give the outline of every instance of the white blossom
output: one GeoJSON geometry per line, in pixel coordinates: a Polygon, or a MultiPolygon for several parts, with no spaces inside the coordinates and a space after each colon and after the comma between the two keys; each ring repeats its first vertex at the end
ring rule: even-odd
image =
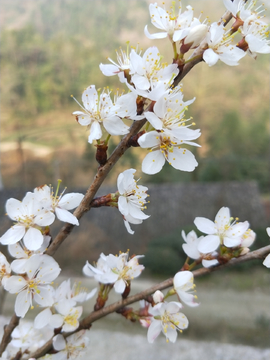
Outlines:
{"type": "Polygon", "coordinates": [[[10,345],[17,348],[17,353],[19,348],[23,353],[26,349],[29,352],[33,352],[45,344],[53,335],[52,329],[47,329],[39,330],[34,328],[33,323],[29,322],[24,322],[20,321],[20,324],[15,328],[11,334],[12,339],[10,345]]]}
{"type": "MultiPolygon", "coordinates": [[[[268,254],[264,260],[263,263],[263,265],[269,268],[270,268],[270,254],[268,254]]],[[[270,228],[269,226],[266,230],[269,237],[270,237],[270,228]]]]}
{"type": "Polygon", "coordinates": [[[52,214],[55,213],[59,220],[75,225],[79,225],[78,219],[72,214],[68,210],[74,209],[76,207],[80,204],[84,196],[83,194],[79,193],[72,193],[63,195],[63,193],[58,196],[58,187],[55,194],[53,193],[53,189],[47,185],[43,185],[34,189],[34,193],[36,198],[42,205],[44,209],[51,212],[52,214]]]}
{"type": "Polygon", "coordinates": [[[47,249],[51,240],[51,236],[43,235],[44,239],[42,244],[41,246],[38,250],[32,251],[28,250],[21,242],[15,243],[17,244],[8,245],[8,249],[11,256],[12,256],[17,259],[11,262],[11,270],[18,274],[22,274],[26,272],[26,268],[25,267],[28,261],[31,257],[32,255],[36,254],[40,254],[44,253],[47,249]]]}
{"type": "Polygon", "coordinates": [[[232,40],[225,32],[225,30],[222,24],[218,25],[217,23],[212,23],[210,27],[206,36],[206,41],[209,47],[204,51],[203,56],[204,61],[210,66],[212,66],[216,64],[219,59],[226,64],[232,66],[238,65],[238,61],[243,57],[244,57],[246,53],[235,45],[231,44],[232,40]]]}
{"type": "MultiPolygon", "coordinates": [[[[190,142],[190,131],[186,132],[186,131],[191,129],[184,129],[184,132],[180,127],[179,132],[167,130],[159,131],[151,131],[142,135],[138,140],[139,145],[143,148],[148,148],[150,151],[143,160],[142,165],[142,170],[144,173],[152,175],[158,173],[164,165],[166,161],[177,170],[187,171],[189,172],[193,171],[198,164],[193,154],[187,149],[182,147],[183,144],[189,144],[196,145],[192,142],[190,142]]],[[[195,132],[191,136],[196,138],[201,135],[195,132]]]]}
{"type": "Polygon", "coordinates": [[[163,31],[160,33],[150,34],[146,24],[144,31],[146,36],[150,39],[160,39],[168,37],[172,40],[177,41],[186,36],[188,32],[188,28],[193,20],[193,11],[190,5],[186,6],[187,10],[182,13],[181,8],[181,2],[179,1],[178,13],[174,6],[172,8],[172,12],[157,6],[157,3],[151,4],[149,6],[149,10],[152,24],[159,29],[163,31]],[[175,40],[175,36],[177,39],[175,40]]]}
{"type": "Polygon", "coordinates": [[[15,311],[17,316],[24,317],[30,306],[33,308],[33,298],[40,306],[51,306],[53,303],[53,288],[50,286],[52,282],[59,274],[61,269],[55,260],[51,257],[47,255],[33,255],[25,267],[26,272],[26,276],[12,276],[7,279],[4,284],[4,289],[13,294],[18,293],[15,303],[15,311]]]}
{"type": "Polygon", "coordinates": [[[123,122],[117,114],[117,112],[121,110],[120,106],[115,106],[112,101],[110,96],[110,92],[103,90],[102,93],[98,92],[95,88],[95,85],[91,85],[83,92],[82,97],[83,106],[77,103],[82,107],[84,111],[76,111],[72,113],[75,115],[77,120],[80,125],[90,127],[90,134],[88,138],[88,142],[91,143],[95,140],[101,139],[102,135],[102,125],[108,133],[112,135],[124,135],[128,133],[129,127],[123,123],[123,122]]]}
{"type": "Polygon", "coordinates": [[[10,275],[11,273],[11,267],[4,254],[0,252],[0,286],[2,282],[3,285],[5,281],[10,275]]]}
{"type": "Polygon", "coordinates": [[[188,291],[190,290],[194,290],[195,286],[194,282],[194,278],[192,272],[188,271],[180,271],[175,275],[173,280],[174,288],[176,292],[180,299],[181,300],[186,304],[191,307],[194,307],[199,305],[196,301],[197,297],[188,291]]]}
{"type": "Polygon", "coordinates": [[[230,215],[230,210],[226,207],[222,207],[218,212],[215,218],[214,222],[208,219],[201,217],[196,217],[194,221],[195,224],[198,229],[207,235],[200,242],[198,246],[198,250],[203,254],[210,253],[216,250],[219,246],[223,244],[227,247],[231,248],[241,245],[243,236],[249,228],[249,224],[247,221],[241,222],[232,221],[233,219],[230,215]]]}
{"type": "Polygon", "coordinates": [[[181,232],[183,238],[185,242],[182,246],[183,249],[187,256],[191,258],[196,260],[200,258],[201,257],[201,253],[198,250],[198,245],[202,237],[200,237],[198,238],[196,233],[193,230],[186,235],[184,231],[181,232]]]}
{"type": "Polygon", "coordinates": [[[85,330],[82,330],[70,336],[65,339],[61,334],[56,335],[53,339],[53,345],[54,349],[59,352],[57,354],[53,354],[51,359],[56,360],[65,360],[67,359],[72,360],[76,360],[81,358],[85,359],[85,351],[89,342],[89,338],[85,334],[85,330]]]}
{"type": "Polygon", "coordinates": [[[181,332],[184,328],[185,330],[188,326],[188,320],[184,314],[180,312],[181,307],[182,309],[182,304],[177,302],[160,302],[153,307],[149,308],[149,313],[153,316],[151,319],[151,323],[148,329],[147,337],[149,343],[153,343],[160,333],[162,331],[166,338],[167,342],[169,341],[174,343],[177,338],[177,330],[181,332]]]}
{"type": "Polygon", "coordinates": [[[117,181],[117,185],[119,194],[118,203],[118,208],[123,216],[125,225],[129,233],[133,234],[135,232],[131,230],[129,223],[136,224],[142,223],[143,219],[144,220],[150,217],[142,212],[146,208],[145,204],[148,202],[146,200],[148,196],[147,193],[148,188],[141,185],[138,185],[134,178],[135,169],[129,169],[119,174],[117,181]]]}
{"type": "Polygon", "coordinates": [[[144,256],[139,255],[132,257],[129,261],[128,259],[129,253],[120,253],[119,257],[111,254],[106,256],[102,253],[97,263],[96,268],[87,262],[83,269],[83,273],[87,276],[93,277],[99,282],[105,284],[114,284],[114,288],[116,292],[122,294],[125,290],[130,281],[139,276],[144,268],[144,266],[139,264],[138,259],[144,256]]]}
{"type": "Polygon", "coordinates": [[[177,75],[179,71],[177,64],[173,64],[167,65],[161,62],[162,58],[157,47],[149,47],[145,52],[142,57],[134,51],[136,50],[132,50],[130,56],[130,65],[131,85],[126,80],[126,84],[130,90],[136,94],[154,101],[158,100],[158,98],[168,90],[173,80],[177,75]]]}
{"type": "Polygon", "coordinates": [[[54,214],[47,210],[42,208],[42,206],[36,199],[34,194],[29,191],[21,202],[13,198],[9,199],[6,204],[6,210],[7,214],[16,224],[11,227],[0,239],[1,244],[5,245],[14,244],[23,239],[26,248],[30,250],[38,250],[42,245],[44,239],[42,231],[44,227],[52,224],[55,218],[54,214]]]}

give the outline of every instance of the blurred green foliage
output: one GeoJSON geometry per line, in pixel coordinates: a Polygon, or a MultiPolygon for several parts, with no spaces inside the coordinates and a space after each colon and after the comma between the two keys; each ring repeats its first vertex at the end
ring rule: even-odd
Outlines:
{"type": "MultiPolygon", "coordinates": [[[[166,60],[170,61],[171,55],[169,42],[151,41],[142,36],[145,24],[150,22],[146,0],[117,0],[109,2],[105,0],[59,0],[53,3],[45,0],[36,1],[4,0],[1,3],[2,14],[1,31],[1,107],[3,115],[1,141],[26,141],[42,143],[55,149],[69,143],[71,151],[75,145],[76,135],[80,133],[86,144],[87,134],[80,126],[74,127],[74,119],[69,115],[79,107],[69,95],[73,94],[80,102],[80,93],[91,84],[95,84],[97,88],[105,86],[114,87],[121,87],[117,77],[104,77],[98,69],[99,62],[107,63],[107,57],[116,58],[114,50],[122,45],[124,50],[126,40],[132,39],[131,45],[136,45],[138,38],[144,50],[151,44],[159,47],[166,60]],[[45,115],[55,112],[50,118],[45,115]]],[[[197,142],[203,145],[201,149],[191,149],[200,164],[193,173],[178,172],[167,164],[161,172],[155,176],[144,176],[145,182],[170,182],[250,180],[258,181],[262,192],[269,192],[270,151],[269,146],[269,86],[265,75],[269,67],[269,56],[263,55],[256,60],[246,57],[238,67],[229,67],[221,63],[210,69],[203,63],[197,66],[184,81],[185,101],[196,95],[197,99],[190,107],[189,112],[196,122],[196,127],[201,128],[202,135],[197,142]]],[[[75,152],[72,158],[76,163],[76,171],[89,171],[89,166],[95,169],[94,148],[87,144],[84,159],[77,159],[75,152]]],[[[133,152],[129,150],[119,167],[133,166],[139,169],[144,152],[133,152]]],[[[202,8],[208,8],[213,19],[220,16],[223,11],[222,5],[208,6],[210,0],[194,1],[196,15],[202,8]]],[[[36,171],[36,165],[27,164],[27,172],[36,171]]],[[[109,149],[110,154],[117,142],[117,138],[111,141],[109,149]]],[[[69,152],[66,163],[71,159],[69,152]]],[[[66,162],[63,155],[61,162],[66,162]]],[[[63,177],[63,169],[59,175],[63,177]]]]}

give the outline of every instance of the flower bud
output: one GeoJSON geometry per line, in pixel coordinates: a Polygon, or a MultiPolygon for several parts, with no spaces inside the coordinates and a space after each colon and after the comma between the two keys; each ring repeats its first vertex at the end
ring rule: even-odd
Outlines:
{"type": "Polygon", "coordinates": [[[162,292],[158,290],[153,294],[153,299],[156,304],[162,302],[164,298],[164,296],[162,292]]]}

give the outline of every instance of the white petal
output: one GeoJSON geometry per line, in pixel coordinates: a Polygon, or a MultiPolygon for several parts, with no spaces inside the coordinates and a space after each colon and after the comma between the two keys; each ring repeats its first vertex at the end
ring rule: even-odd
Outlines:
{"type": "Polygon", "coordinates": [[[71,213],[67,210],[58,208],[55,208],[55,212],[57,216],[57,218],[61,221],[69,223],[75,225],[79,225],[78,219],[71,213]]]}
{"type": "Polygon", "coordinates": [[[142,163],[142,171],[147,174],[151,174],[150,175],[158,173],[162,168],[163,167],[165,162],[165,158],[159,149],[155,151],[153,151],[147,154],[142,163]]]}
{"type": "Polygon", "coordinates": [[[175,148],[174,147],[173,152],[168,152],[168,157],[167,159],[170,164],[176,169],[189,172],[193,171],[198,164],[196,160],[194,155],[188,150],[186,149],[181,149],[175,148]]]}
{"type": "Polygon", "coordinates": [[[124,281],[123,279],[119,279],[119,280],[115,282],[114,287],[115,291],[120,294],[122,294],[125,290],[126,286],[124,281]]]}
{"type": "Polygon", "coordinates": [[[1,238],[0,240],[1,244],[6,245],[10,244],[14,244],[21,240],[23,237],[25,233],[25,227],[21,225],[14,225],[8,230],[4,234],[1,238]]]}
{"type": "Polygon", "coordinates": [[[53,291],[51,287],[50,286],[46,287],[42,286],[38,286],[38,290],[39,292],[34,294],[34,300],[40,305],[44,307],[51,306],[52,306],[54,302],[53,295],[53,291]]]}
{"type": "Polygon", "coordinates": [[[127,216],[129,212],[127,198],[124,196],[119,196],[118,201],[118,208],[122,215],[127,216]]]}
{"type": "Polygon", "coordinates": [[[60,328],[63,324],[64,320],[62,316],[58,314],[55,314],[51,316],[50,323],[50,327],[51,325],[54,329],[56,328],[60,328]]]}
{"type": "Polygon", "coordinates": [[[193,283],[193,277],[194,279],[192,272],[188,271],[180,271],[174,276],[173,283],[175,288],[182,287],[188,283],[191,282],[191,286],[189,286],[189,288],[192,287],[193,283]]]}
{"type": "Polygon", "coordinates": [[[139,145],[143,148],[151,148],[156,146],[160,144],[160,136],[158,132],[156,131],[151,131],[151,132],[143,134],[138,140],[139,145]]]}
{"type": "Polygon", "coordinates": [[[242,240],[241,237],[237,238],[224,237],[223,242],[226,247],[235,247],[241,244],[242,240]]]}
{"type": "Polygon", "coordinates": [[[78,206],[81,202],[84,196],[83,194],[79,193],[70,193],[65,195],[61,198],[61,199],[58,204],[59,207],[64,209],[69,210],[73,209],[78,206]]]}
{"type": "Polygon", "coordinates": [[[149,343],[153,343],[156,338],[157,338],[160,333],[162,329],[161,321],[155,320],[153,320],[148,329],[147,336],[147,338],[149,343]]]}
{"type": "Polygon", "coordinates": [[[43,210],[39,212],[38,216],[35,217],[35,224],[39,225],[40,226],[46,226],[50,225],[54,222],[55,218],[55,216],[51,211],[43,210]]]}
{"type": "Polygon", "coordinates": [[[40,329],[46,326],[50,321],[52,314],[50,308],[46,308],[46,309],[40,312],[35,318],[34,322],[34,326],[36,329],[40,329]]]}
{"type": "Polygon", "coordinates": [[[9,217],[13,220],[15,220],[19,218],[22,214],[22,202],[16,199],[12,198],[11,198],[7,200],[6,207],[6,211],[9,217]]]}
{"type": "Polygon", "coordinates": [[[145,112],[144,114],[146,118],[150,123],[156,130],[161,130],[163,127],[163,123],[157,116],[157,115],[152,112],[145,112]]]}
{"type": "Polygon", "coordinates": [[[215,227],[215,223],[212,221],[206,218],[202,217],[196,217],[194,221],[194,223],[198,229],[199,230],[202,232],[210,235],[211,234],[215,234],[217,231],[215,227]]]}
{"type": "Polygon", "coordinates": [[[66,342],[63,336],[64,335],[59,334],[57,335],[53,338],[53,345],[54,349],[59,351],[65,349],[66,347],[66,342]]]}
{"type": "Polygon", "coordinates": [[[89,115],[84,113],[80,111],[75,111],[77,112],[73,112],[73,115],[77,116],[76,117],[77,122],[81,125],[83,126],[87,126],[91,124],[92,119],[89,115]]]}
{"type": "Polygon", "coordinates": [[[216,64],[219,58],[219,57],[213,50],[209,48],[210,49],[205,50],[203,54],[203,58],[206,63],[210,66],[212,66],[216,64]]]}
{"type": "Polygon", "coordinates": [[[269,253],[263,262],[263,265],[269,268],[270,268],[270,255],[269,253]]]}
{"type": "Polygon", "coordinates": [[[32,250],[37,250],[41,247],[44,238],[42,234],[38,229],[31,227],[27,230],[27,231],[23,239],[25,245],[27,249],[32,250]]]}
{"type": "Polygon", "coordinates": [[[144,32],[147,38],[148,37],[150,39],[162,39],[167,37],[167,33],[166,32],[162,32],[153,34],[150,34],[147,28],[147,24],[144,29],[144,32]]]}
{"type": "Polygon", "coordinates": [[[202,262],[203,267],[208,268],[212,266],[218,265],[219,264],[218,260],[214,259],[210,260],[207,260],[203,259],[202,262]]]}
{"type": "Polygon", "coordinates": [[[26,280],[23,277],[19,276],[11,276],[6,279],[4,286],[5,290],[13,294],[13,293],[17,293],[21,291],[27,284],[26,280]]]}
{"type": "Polygon", "coordinates": [[[15,311],[16,315],[23,318],[26,314],[31,304],[30,305],[30,300],[31,294],[27,292],[29,291],[27,290],[22,290],[17,296],[15,303],[15,311]]]}
{"type": "Polygon", "coordinates": [[[108,119],[104,119],[103,123],[104,127],[109,134],[114,135],[123,135],[127,134],[129,130],[129,126],[125,125],[123,121],[119,118],[116,116],[108,119]]]}
{"type": "Polygon", "coordinates": [[[92,140],[97,140],[101,138],[102,137],[102,133],[100,125],[97,121],[93,121],[92,126],[91,124],[90,134],[88,138],[88,142],[91,143],[94,141],[92,140]]]}
{"type": "Polygon", "coordinates": [[[102,64],[102,62],[99,66],[100,69],[103,74],[103,75],[108,76],[112,76],[116,75],[120,71],[118,67],[112,64],[102,64]]]}
{"type": "Polygon", "coordinates": [[[131,228],[128,222],[128,220],[127,222],[124,218],[124,224],[128,232],[129,233],[133,235],[134,233],[134,232],[131,228]]]}
{"type": "Polygon", "coordinates": [[[207,236],[201,239],[198,245],[198,251],[204,254],[210,253],[216,250],[220,244],[220,241],[219,236],[213,235],[207,235],[207,236]]]}

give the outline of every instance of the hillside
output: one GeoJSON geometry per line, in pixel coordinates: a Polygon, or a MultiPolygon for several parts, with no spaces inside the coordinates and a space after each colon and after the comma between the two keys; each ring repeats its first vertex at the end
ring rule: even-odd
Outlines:
{"type": "MultiPolygon", "coordinates": [[[[87,132],[75,122],[71,113],[79,107],[69,95],[73,94],[80,102],[81,91],[89,85],[116,87],[120,86],[116,78],[105,78],[98,69],[99,62],[107,63],[106,56],[115,59],[115,50],[121,46],[124,50],[128,39],[132,46],[138,44],[144,49],[152,45],[158,46],[169,63],[171,56],[170,42],[148,40],[143,33],[144,24],[150,24],[147,5],[150,1],[138,0],[117,0],[109,2],[105,0],[60,0],[56,2],[25,0],[2,0],[0,20],[1,26],[1,157],[3,182],[6,187],[23,186],[27,188],[46,182],[54,182],[59,177],[70,185],[87,186],[94,173],[96,166],[93,147],[87,144],[87,132]]],[[[199,142],[202,146],[197,153],[201,166],[191,175],[175,173],[168,167],[153,180],[158,182],[169,181],[180,181],[259,180],[261,190],[267,192],[269,185],[269,55],[254,60],[248,57],[243,58],[239,67],[229,67],[221,63],[211,68],[201,62],[183,81],[185,99],[197,98],[188,111],[202,132],[199,142]]],[[[223,13],[223,1],[198,0],[192,2],[197,17],[204,8],[203,16],[209,16],[213,22],[223,13]]],[[[121,170],[131,163],[139,168],[143,153],[137,150],[119,165],[121,170]]],[[[107,182],[115,182],[114,174],[107,182]]]]}

